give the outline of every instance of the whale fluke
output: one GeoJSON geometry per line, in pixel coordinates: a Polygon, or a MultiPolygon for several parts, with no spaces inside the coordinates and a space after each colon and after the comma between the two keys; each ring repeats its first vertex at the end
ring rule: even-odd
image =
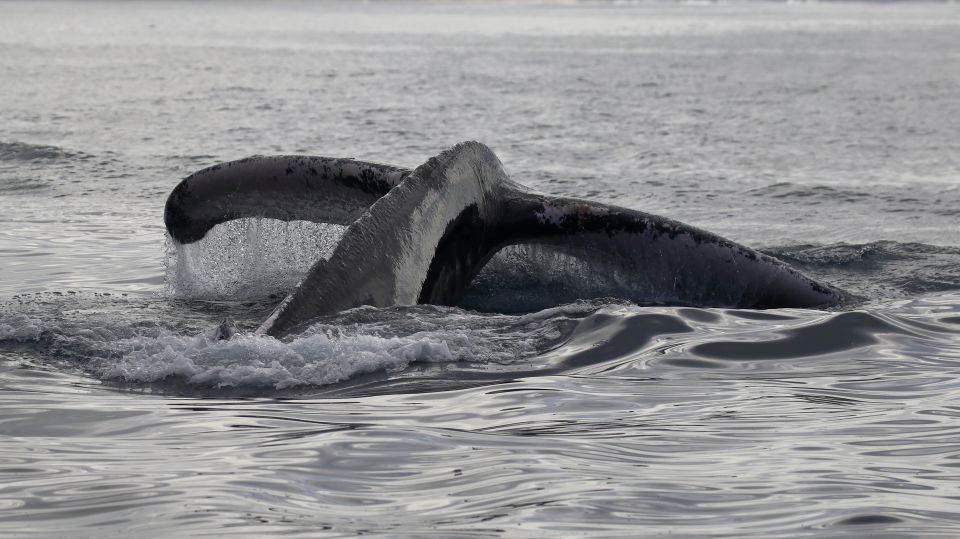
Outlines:
{"type": "Polygon", "coordinates": [[[349,160],[290,156],[253,158],[207,169],[188,177],[175,189],[167,203],[166,223],[172,237],[179,242],[197,241],[215,224],[240,217],[265,217],[308,220],[349,225],[329,259],[318,260],[305,277],[256,331],[260,334],[280,336],[315,317],[362,305],[385,306],[423,303],[455,305],[478,272],[503,246],[531,245],[585,261],[602,259],[618,284],[634,292],[629,299],[651,303],[740,308],[823,307],[839,303],[841,293],[811,279],[771,257],[702,230],[663,217],[600,203],[537,193],[511,180],[496,155],[486,145],[467,141],[445,151],[413,170],[349,160]]]}
{"type": "Polygon", "coordinates": [[[406,177],[410,171],[403,168],[342,158],[329,158],[309,156],[255,156],[213,166],[192,174],[177,185],[167,199],[164,215],[165,225],[172,238],[183,244],[199,241],[215,225],[238,218],[269,218],[288,221],[299,220],[345,225],[351,224],[371,205],[406,177]]]}

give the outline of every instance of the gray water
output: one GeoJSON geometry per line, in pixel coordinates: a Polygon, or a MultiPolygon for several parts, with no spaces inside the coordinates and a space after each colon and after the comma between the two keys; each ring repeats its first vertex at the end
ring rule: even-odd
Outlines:
{"type": "Polygon", "coordinates": [[[566,5],[354,3],[4,3],[0,9],[0,537],[354,536],[413,537],[956,537],[960,524],[960,8],[955,4],[570,4],[566,5]],[[520,252],[504,252],[481,276],[461,307],[360,308],[325,318],[283,341],[244,335],[336,240],[339,230],[305,223],[234,222],[189,249],[175,249],[165,239],[161,208],[179,179],[204,166],[253,154],[292,153],[352,157],[412,167],[456,142],[472,139],[490,145],[516,180],[545,192],[596,199],[679,219],[773,254],[846,292],[850,301],[835,311],[644,307],[602,296],[602,261],[555,266],[546,274],[520,252]],[[211,331],[223,317],[238,325],[240,337],[217,342],[211,331]]]}

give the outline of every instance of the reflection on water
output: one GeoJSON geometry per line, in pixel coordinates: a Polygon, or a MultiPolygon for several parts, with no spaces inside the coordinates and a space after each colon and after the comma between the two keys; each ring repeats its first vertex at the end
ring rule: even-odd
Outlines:
{"type": "MultiPolygon", "coordinates": [[[[960,377],[960,296],[951,293],[851,312],[711,310],[583,303],[525,316],[483,315],[446,308],[359,309],[316,324],[305,334],[322,335],[329,327],[352,328],[341,337],[376,336],[383,351],[402,345],[390,340],[461,335],[462,348],[451,345],[442,364],[425,347],[409,352],[406,362],[340,384],[282,389],[284,379],[272,377],[302,336],[206,362],[169,344],[152,364],[193,362],[193,370],[245,372],[219,389],[181,372],[161,382],[134,369],[120,385],[98,383],[107,363],[120,367],[169,336],[150,305],[138,310],[129,300],[62,299],[62,320],[37,320],[39,332],[4,333],[3,410],[0,444],[4,533],[19,537],[67,529],[163,530],[168,534],[207,532],[216,527],[288,535],[378,533],[420,535],[632,535],[637,529],[692,537],[727,532],[758,537],[834,534],[948,536],[960,522],[954,496],[960,409],[955,395],[960,377]],[[119,317],[96,337],[76,319],[83,307],[119,317]],[[51,355],[76,368],[49,368],[51,355]]],[[[304,361],[323,364],[325,349],[298,349],[304,361]]],[[[188,334],[216,321],[199,315],[188,334]]],[[[366,356],[355,353],[338,356],[349,365],[366,356]]],[[[7,317],[0,328],[14,328],[24,320],[7,317]]]]}

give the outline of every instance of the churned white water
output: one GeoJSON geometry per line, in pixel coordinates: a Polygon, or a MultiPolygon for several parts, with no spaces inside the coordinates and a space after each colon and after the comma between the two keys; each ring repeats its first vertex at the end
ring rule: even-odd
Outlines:
{"type": "Polygon", "coordinates": [[[292,2],[3,2],[0,14],[0,537],[213,536],[550,537],[955,537],[960,524],[956,495],[960,432],[960,9],[957,4],[747,3],[374,3],[292,2]],[[514,180],[548,193],[590,198],[672,217],[765,251],[848,293],[850,302],[837,311],[704,309],[635,305],[625,300],[605,261],[516,247],[497,254],[457,307],[358,308],[323,318],[281,340],[249,334],[313,263],[334,249],[342,228],[301,222],[239,221],[217,227],[201,242],[177,249],[164,238],[163,203],[178,180],[206,166],[255,154],[305,154],[355,158],[413,167],[461,140],[479,140],[493,148],[514,180]],[[222,323],[237,333],[227,341],[216,339],[222,323]]]}

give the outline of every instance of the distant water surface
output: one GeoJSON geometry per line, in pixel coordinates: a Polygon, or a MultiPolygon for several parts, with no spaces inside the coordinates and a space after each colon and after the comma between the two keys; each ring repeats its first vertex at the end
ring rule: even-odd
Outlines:
{"type": "Polygon", "coordinates": [[[0,12],[0,537],[348,536],[417,537],[957,537],[960,521],[960,10],[957,4],[639,4],[183,3],[4,2],[0,12]],[[359,308],[326,318],[281,341],[244,335],[339,237],[338,227],[250,220],[219,227],[199,244],[175,250],[165,239],[161,213],[165,197],[181,178],[202,167],[253,154],[292,153],[353,157],[413,167],[461,139],[488,143],[516,180],[547,193],[591,198],[669,216],[763,250],[848,293],[842,309],[754,311],[645,306],[602,296],[603,261],[545,261],[532,251],[504,250],[479,277],[460,307],[359,308]],[[239,327],[240,337],[217,342],[212,330],[224,317],[239,327]]]}

